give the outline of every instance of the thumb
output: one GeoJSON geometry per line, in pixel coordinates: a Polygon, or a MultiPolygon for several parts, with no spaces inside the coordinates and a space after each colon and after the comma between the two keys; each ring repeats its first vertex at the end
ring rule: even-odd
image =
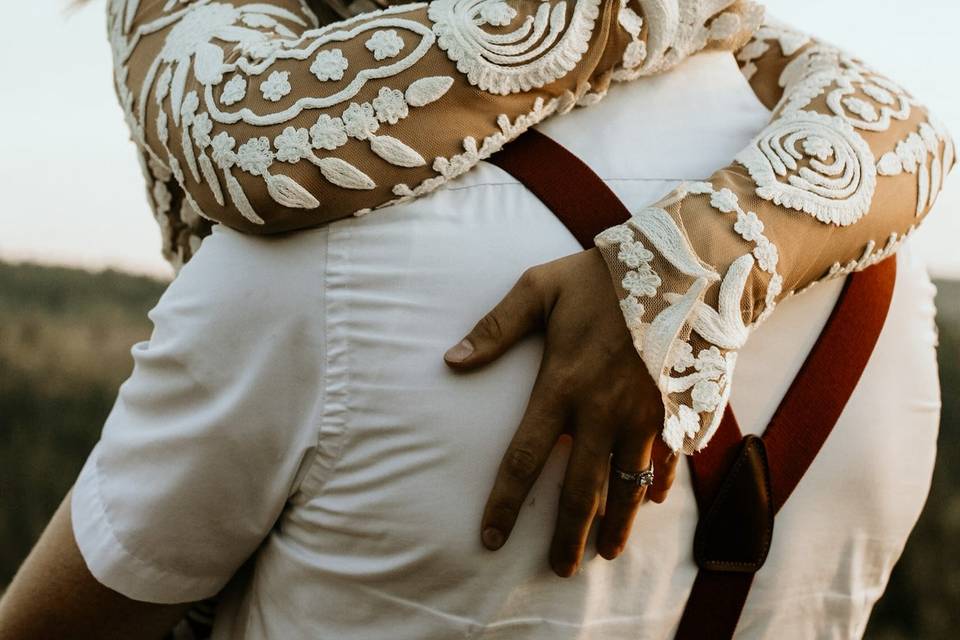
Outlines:
{"type": "Polygon", "coordinates": [[[539,275],[533,268],[523,274],[523,275],[503,299],[477,323],[467,336],[445,353],[444,359],[449,366],[455,369],[467,370],[482,366],[497,359],[521,339],[543,325],[545,315],[544,302],[539,275]]]}

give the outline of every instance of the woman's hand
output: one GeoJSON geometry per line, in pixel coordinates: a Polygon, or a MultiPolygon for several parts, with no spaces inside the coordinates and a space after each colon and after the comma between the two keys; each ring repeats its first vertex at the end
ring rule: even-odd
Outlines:
{"type": "Polygon", "coordinates": [[[602,509],[597,551],[608,560],[621,554],[646,489],[611,475],[610,463],[627,473],[647,469],[653,458],[656,476],[648,498],[661,503],[672,483],[676,462],[658,436],[664,419],[660,394],[635,350],[621,314],[606,265],[596,248],[529,269],[500,303],[477,323],[468,336],[444,355],[448,366],[461,371],[476,369],[497,359],[523,337],[539,329],[546,330],[545,351],[526,412],[504,457],[484,511],[481,530],[484,545],[493,551],[501,547],[509,536],[525,498],[540,473],[557,439],[564,433],[572,436],[573,444],[561,495],[559,512],[550,552],[550,564],[560,577],[572,576],[579,564],[593,521],[602,509]],[[609,486],[604,510],[600,500],[609,475],[609,486]]]}

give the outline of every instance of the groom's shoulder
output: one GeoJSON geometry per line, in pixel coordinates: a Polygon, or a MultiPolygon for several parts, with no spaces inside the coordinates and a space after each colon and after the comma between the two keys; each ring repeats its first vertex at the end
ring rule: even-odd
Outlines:
{"type": "Polygon", "coordinates": [[[253,236],[240,233],[218,225],[212,234],[206,238],[193,258],[183,267],[151,314],[155,324],[165,318],[174,318],[178,327],[191,325],[194,332],[237,333],[273,333],[283,327],[293,327],[300,320],[312,319],[319,324],[322,310],[326,263],[326,229],[322,228],[291,234],[272,236],[253,236]]]}

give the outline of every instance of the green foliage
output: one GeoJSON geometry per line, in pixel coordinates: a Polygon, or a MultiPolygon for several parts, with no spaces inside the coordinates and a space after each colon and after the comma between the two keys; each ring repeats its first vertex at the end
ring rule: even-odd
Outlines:
{"type": "Polygon", "coordinates": [[[94,274],[80,270],[0,263],[0,515],[0,584],[6,584],[74,480],[112,406],[119,385],[132,369],[131,345],[150,336],[150,325],[146,315],[167,285],[161,282],[110,271],[94,274]]]}
{"type": "MultiPolygon", "coordinates": [[[[0,586],[8,582],[77,475],[110,410],[118,388],[131,371],[130,346],[149,337],[150,325],[146,315],[167,285],[163,282],[109,271],[95,274],[79,270],[0,263],[0,586]]],[[[960,296],[960,282],[940,282],[938,300],[940,339],[939,358],[944,402],[937,469],[927,506],[891,579],[887,592],[876,609],[865,637],[886,640],[952,638],[960,618],[960,555],[954,551],[960,535],[960,296]]]]}

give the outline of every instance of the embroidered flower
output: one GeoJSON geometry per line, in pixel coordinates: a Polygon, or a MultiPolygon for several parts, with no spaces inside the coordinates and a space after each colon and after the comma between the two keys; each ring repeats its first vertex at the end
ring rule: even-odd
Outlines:
{"type": "Polygon", "coordinates": [[[606,229],[596,236],[595,241],[599,244],[605,246],[629,242],[634,240],[634,233],[628,226],[620,224],[606,229]]]}
{"type": "Polygon", "coordinates": [[[663,433],[663,438],[667,445],[674,451],[682,449],[685,439],[694,437],[700,432],[700,418],[698,413],[686,405],[680,405],[677,414],[669,416],[665,423],[663,433]]]}
{"type": "Polygon", "coordinates": [[[241,169],[253,175],[263,175],[269,168],[273,162],[274,156],[270,145],[270,141],[266,136],[258,138],[252,138],[239,147],[236,156],[237,162],[241,169]]]}
{"type": "Polygon", "coordinates": [[[376,31],[365,43],[366,48],[372,52],[376,60],[381,60],[395,57],[404,48],[404,42],[394,29],[376,31]]]}
{"type": "Polygon", "coordinates": [[[290,93],[292,89],[289,80],[289,71],[275,71],[270,74],[267,80],[261,83],[260,88],[265,99],[275,102],[278,101],[290,93]]]}
{"type": "Polygon", "coordinates": [[[508,26],[517,15],[517,11],[506,3],[502,2],[485,3],[480,10],[480,16],[485,23],[494,26],[508,26]]]}
{"type": "Polygon", "coordinates": [[[621,243],[617,259],[634,269],[639,268],[642,264],[646,264],[653,259],[653,254],[643,246],[642,242],[636,241],[630,241],[621,243]]]}
{"type": "Polygon", "coordinates": [[[181,105],[180,114],[183,125],[188,126],[192,124],[196,111],[199,106],[199,98],[196,91],[191,91],[186,94],[181,105]]]}
{"type": "Polygon", "coordinates": [[[359,140],[364,140],[377,131],[380,126],[374,114],[374,109],[370,103],[357,104],[352,102],[349,107],[343,112],[342,119],[346,134],[359,140]]]}
{"type": "Polygon", "coordinates": [[[695,359],[693,355],[692,347],[688,342],[682,341],[676,341],[671,351],[670,357],[672,362],[672,367],[674,371],[681,373],[694,365],[695,359]]]}
{"type": "Polygon", "coordinates": [[[849,96],[843,99],[843,104],[849,111],[860,117],[865,121],[872,122],[878,120],[879,116],[875,108],[869,103],[855,96],[849,96]]]}
{"type": "Polygon", "coordinates": [[[210,133],[212,132],[213,124],[212,120],[207,112],[203,112],[194,119],[192,130],[192,135],[194,142],[198,148],[202,150],[209,146],[211,142],[210,133]]]}
{"type": "Polygon", "coordinates": [[[312,143],[314,147],[320,149],[333,150],[346,143],[347,141],[344,124],[341,118],[331,118],[327,113],[319,116],[316,124],[311,127],[310,132],[312,143]]]}
{"type": "Polygon", "coordinates": [[[293,127],[287,127],[280,135],[275,138],[274,144],[277,149],[276,159],[285,162],[294,163],[311,154],[312,150],[310,142],[310,136],[308,130],[304,128],[297,129],[293,127]]]}
{"type": "Polygon", "coordinates": [[[628,328],[633,329],[638,329],[642,324],[642,317],[645,311],[644,305],[638,301],[637,297],[629,296],[621,300],[619,304],[628,328]]]}
{"type": "Polygon", "coordinates": [[[232,105],[240,101],[246,96],[247,88],[247,82],[241,75],[234,75],[225,85],[220,98],[221,103],[226,106],[232,105]]]}
{"type": "Polygon", "coordinates": [[[777,247],[765,237],[762,237],[757,240],[757,246],[754,248],[753,253],[761,269],[771,273],[775,271],[779,257],[777,247]]]}
{"type": "Polygon", "coordinates": [[[726,369],[726,360],[717,346],[712,346],[708,349],[704,349],[700,351],[694,363],[695,369],[710,378],[716,379],[725,373],[726,369]]]}
{"type": "Polygon", "coordinates": [[[323,50],[319,52],[311,65],[310,70],[320,81],[338,81],[342,79],[344,75],[344,71],[348,68],[349,64],[348,60],[343,55],[341,49],[323,50]]]}
{"type": "Polygon", "coordinates": [[[734,230],[745,240],[751,242],[757,242],[762,236],[764,229],[764,225],[755,212],[738,212],[737,216],[737,220],[734,225],[734,230]]]}
{"type": "Polygon", "coordinates": [[[827,161],[834,153],[833,149],[829,141],[822,137],[818,136],[813,136],[806,138],[803,142],[803,150],[808,155],[816,158],[821,161],[827,161]]]}
{"type": "Polygon", "coordinates": [[[693,408],[695,412],[714,411],[721,402],[721,388],[719,384],[712,380],[700,380],[694,386],[691,395],[694,404],[693,408]]]}
{"type": "Polygon", "coordinates": [[[629,271],[623,278],[621,283],[624,289],[628,291],[631,295],[639,297],[644,296],[651,297],[655,295],[657,289],[661,283],[660,277],[648,266],[644,265],[642,269],[629,271]]]}
{"type": "Polygon", "coordinates": [[[235,145],[235,139],[230,136],[225,132],[221,132],[214,137],[211,142],[212,146],[212,157],[217,166],[224,170],[228,170],[236,164],[237,160],[237,156],[234,151],[235,145]]]}
{"type": "Polygon", "coordinates": [[[381,122],[388,122],[393,125],[408,115],[409,111],[403,92],[383,87],[379,91],[378,97],[372,100],[372,105],[376,113],[377,119],[381,122]]]}
{"type": "Polygon", "coordinates": [[[738,206],[738,200],[736,195],[728,188],[723,188],[720,190],[712,193],[710,201],[711,205],[723,213],[728,213],[737,210],[738,206]]]}

